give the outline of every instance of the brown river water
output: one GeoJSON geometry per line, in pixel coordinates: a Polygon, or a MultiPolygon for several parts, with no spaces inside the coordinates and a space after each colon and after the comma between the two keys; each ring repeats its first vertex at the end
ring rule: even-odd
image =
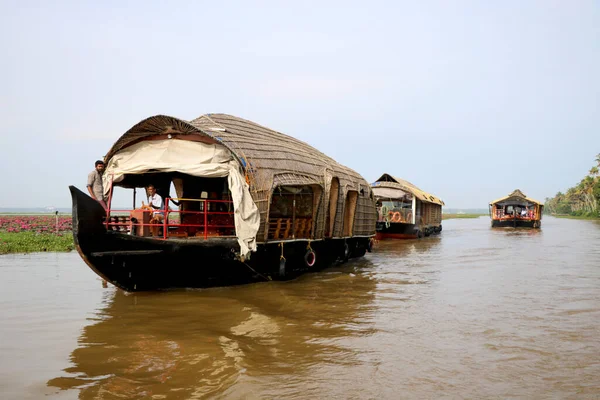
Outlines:
{"type": "Polygon", "coordinates": [[[488,218],[445,220],[442,235],[416,240],[379,242],[373,252],[362,258],[287,282],[268,282],[235,287],[138,294],[127,294],[101,282],[76,253],[43,253],[0,256],[0,399],[363,399],[512,398],[535,399],[600,399],[600,223],[545,217],[541,231],[490,228],[488,218]]]}

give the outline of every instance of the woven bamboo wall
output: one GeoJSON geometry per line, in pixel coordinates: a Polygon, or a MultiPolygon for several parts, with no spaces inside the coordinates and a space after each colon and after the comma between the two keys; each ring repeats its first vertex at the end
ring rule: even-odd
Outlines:
{"type": "Polygon", "coordinates": [[[425,225],[433,225],[437,226],[440,225],[442,220],[441,205],[430,203],[424,202],[417,200],[417,223],[421,223],[425,225]]]}
{"type": "Polygon", "coordinates": [[[361,184],[362,194],[359,190],[359,194],[354,226],[354,235],[369,235],[369,232],[373,231],[375,228],[377,217],[377,212],[375,208],[368,206],[374,202],[370,186],[364,187],[361,184]]]}

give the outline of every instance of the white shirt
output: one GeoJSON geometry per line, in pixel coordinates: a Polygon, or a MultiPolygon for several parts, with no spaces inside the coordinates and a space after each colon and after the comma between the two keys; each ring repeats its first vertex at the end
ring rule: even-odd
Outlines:
{"type": "Polygon", "coordinates": [[[162,214],[164,213],[160,210],[163,210],[164,206],[163,204],[162,197],[156,193],[154,195],[149,197],[148,200],[149,204],[155,207],[159,207],[159,210],[155,209],[153,213],[154,215],[159,214],[163,215],[162,214]]]}

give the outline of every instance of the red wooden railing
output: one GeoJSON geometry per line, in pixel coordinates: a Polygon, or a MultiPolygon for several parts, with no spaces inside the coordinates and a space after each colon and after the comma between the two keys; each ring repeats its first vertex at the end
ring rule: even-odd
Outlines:
{"type": "MultiPolygon", "coordinates": [[[[511,213],[505,213],[503,209],[495,209],[494,212],[494,218],[497,219],[513,219],[514,215],[511,213]]],[[[525,215],[521,215],[521,213],[517,213],[516,217],[518,218],[516,219],[537,219],[536,214],[534,210],[528,210],[526,214],[525,215]]]]}
{"type": "MultiPolygon", "coordinates": [[[[221,236],[235,236],[235,227],[233,217],[234,211],[208,211],[213,208],[217,208],[217,204],[223,204],[225,209],[233,209],[231,200],[189,199],[165,198],[164,207],[161,211],[144,209],[137,209],[133,210],[129,209],[119,210],[110,208],[110,202],[112,195],[112,186],[111,189],[105,221],[107,230],[126,232],[132,234],[145,227],[154,228],[163,227],[162,239],[167,239],[169,236],[169,227],[178,227],[178,233],[185,233],[185,236],[192,232],[197,238],[199,231],[202,231],[204,239],[208,239],[210,230],[218,234],[218,231],[230,231],[233,235],[218,235],[221,236]],[[194,211],[170,210],[169,203],[171,200],[193,202],[201,202],[201,211],[194,211]],[[142,222],[132,221],[132,213],[140,214],[148,213],[148,217],[152,217],[153,214],[162,213],[164,219],[159,223],[144,223],[142,218],[142,222]],[[168,217],[172,214],[179,214],[179,221],[175,222],[170,222],[168,217]],[[193,223],[180,223],[187,219],[193,223]],[[200,223],[195,222],[200,219],[200,223]],[[119,215],[112,215],[116,213],[119,215]]],[[[175,236],[177,236],[177,232],[174,232],[175,236]]]]}

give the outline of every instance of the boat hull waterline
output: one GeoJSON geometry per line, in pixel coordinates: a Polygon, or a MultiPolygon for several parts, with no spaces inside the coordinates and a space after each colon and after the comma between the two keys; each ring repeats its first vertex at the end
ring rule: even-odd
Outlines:
{"type": "Polygon", "coordinates": [[[247,260],[238,259],[239,245],[236,238],[226,238],[192,239],[143,237],[105,230],[103,222],[105,211],[96,201],[74,186],[70,186],[73,204],[73,232],[76,249],[88,266],[102,278],[123,290],[132,292],[180,288],[201,288],[236,285],[273,280],[289,280],[307,272],[320,270],[339,262],[345,262],[352,258],[363,256],[371,245],[371,237],[356,237],[345,239],[328,239],[310,242],[310,247],[316,258],[307,260],[307,241],[283,242],[283,259],[281,241],[259,244],[256,252],[247,260]]]}
{"type": "Polygon", "coordinates": [[[439,234],[442,230],[442,226],[425,228],[424,231],[420,231],[418,225],[406,223],[393,223],[377,222],[376,229],[376,240],[389,239],[416,239],[425,236],[429,236],[432,234],[439,234]]]}
{"type": "Polygon", "coordinates": [[[509,219],[505,219],[503,220],[492,220],[492,227],[502,227],[525,228],[541,228],[541,220],[531,220],[509,219]]]}

